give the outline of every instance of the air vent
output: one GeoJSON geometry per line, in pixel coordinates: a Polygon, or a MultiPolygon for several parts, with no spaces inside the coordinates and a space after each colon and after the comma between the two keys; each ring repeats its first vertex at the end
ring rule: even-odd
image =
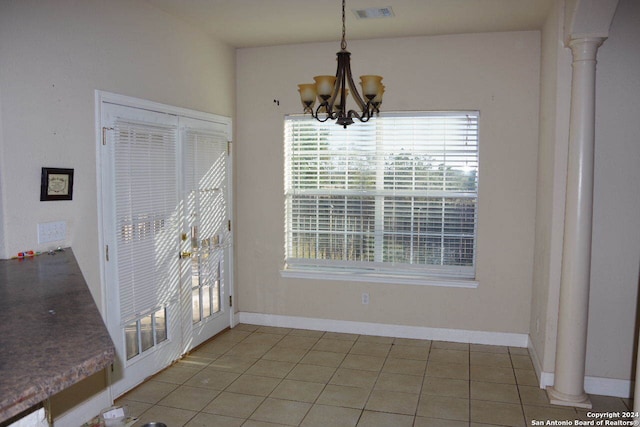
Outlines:
{"type": "Polygon", "coordinates": [[[390,18],[394,16],[393,9],[390,6],[386,7],[378,8],[356,9],[352,9],[357,18],[362,19],[390,18]]]}

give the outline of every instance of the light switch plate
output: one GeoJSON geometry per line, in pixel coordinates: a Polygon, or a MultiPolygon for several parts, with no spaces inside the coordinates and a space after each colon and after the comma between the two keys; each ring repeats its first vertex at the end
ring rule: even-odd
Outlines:
{"type": "Polygon", "coordinates": [[[52,242],[64,241],[66,238],[66,221],[56,221],[58,222],[53,222],[38,224],[38,243],[40,244],[52,242]]]}

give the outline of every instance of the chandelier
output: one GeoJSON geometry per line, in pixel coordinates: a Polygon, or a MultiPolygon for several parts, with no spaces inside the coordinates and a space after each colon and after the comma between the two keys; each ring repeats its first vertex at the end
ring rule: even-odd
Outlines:
{"type": "Polygon", "coordinates": [[[375,75],[364,75],[360,77],[364,100],[359,93],[353,79],[350,66],[350,52],[347,51],[345,19],[345,0],[342,0],[342,32],[341,51],[337,52],[337,70],[335,76],[323,75],[314,77],[315,83],[302,84],[298,85],[301,98],[305,113],[309,113],[320,122],[324,122],[330,119],[341,125],[346,129],[348,125],[352,124],[355,117],[362,122],[367,122],[373,115],[378,113],[385,87],[382,83],[382,77],[375,75]],[[350,93],[360,111],[346,109],[346,99],[350,93]],[[315,110],[316,97],[319,104],[315,110]]]}

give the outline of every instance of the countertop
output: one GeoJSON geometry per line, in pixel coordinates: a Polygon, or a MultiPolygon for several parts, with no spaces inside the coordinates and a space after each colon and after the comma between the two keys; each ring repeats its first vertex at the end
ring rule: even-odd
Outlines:
{"type": "Polygon", "coordinates": [[[110,365],[115,360],[115,349],[101,316],[88,288],[71,249],[67,248],[61,251],[23,259],[0,260],[0,423],[47,399],[51,396],[110,365]]]}

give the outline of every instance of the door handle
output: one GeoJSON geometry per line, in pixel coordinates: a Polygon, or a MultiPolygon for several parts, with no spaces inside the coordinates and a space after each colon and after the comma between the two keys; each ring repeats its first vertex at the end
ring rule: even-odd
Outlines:
{"type": "Polygon", "coordinates": [[[179,256],[180,256],[181,260],[182,259],[190,258],[192,254],[191,252],[186,251],[182,251],[179,256]]]}

